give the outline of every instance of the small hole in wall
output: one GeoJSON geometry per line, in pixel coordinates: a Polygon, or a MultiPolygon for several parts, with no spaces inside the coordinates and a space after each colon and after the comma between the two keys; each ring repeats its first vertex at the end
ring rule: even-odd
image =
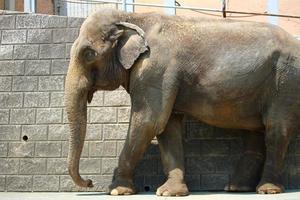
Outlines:
{"type": "Polygon", "coordinates": [[[144,189],[146,192],[150,191],[150,186],[145,186],[144,189]]]}
{"type": "Polygon", "coordinates": [[[24,135],[22,139],[24,140],[22,141],[27,141],[28,140],[28,136],[24,135]]]}

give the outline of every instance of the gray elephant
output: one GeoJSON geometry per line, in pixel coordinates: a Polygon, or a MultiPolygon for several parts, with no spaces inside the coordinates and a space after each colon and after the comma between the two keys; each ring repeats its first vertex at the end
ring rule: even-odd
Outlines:
{"type": "Polygon", "coordinates": [[[192,116],[203,122],[219,127],[248,130],[252,133],[245,135],[245,150],[232,179],[225,189],[229,191],[255,191],[267,194],[284,192],[281,178],[284,159],[289,143],[300,123],[300,42],[278,27],[262,23],[245,22],[222,19],[188,18],[176,16],[167,16],[156,14],[145,14],[127,13],[114,10],[101,10],[88,17],[81,27],[79,36],[73,44],[70,63],[66,79],[65,102],[71,132],[68,162],[69,173],[76,184],[83,187],[93,187],[92,181],[83,179],[79,173],[79,162],[86,133],[87,103],[92,101],[93,93],[98,90],[114,90],[120,86],[124,87],[131,97],[131,113],[129,130],[109,192],[113,195],[132,194],[136,193],[132,179],[135,167],[153,138],[157,137],[161,153],[162,161],[167,180],[157,191],[156,195],[171,196],[180,196],[189,194],[184,179],[184,161],[181,137],[182,114],[174,114],[174,111],[192,116]]]}

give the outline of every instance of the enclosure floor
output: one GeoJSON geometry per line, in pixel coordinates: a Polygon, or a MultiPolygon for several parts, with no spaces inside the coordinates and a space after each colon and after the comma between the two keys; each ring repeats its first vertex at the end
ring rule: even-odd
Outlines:
{"type": "Polygon", "coordinates": [[[258,195],[254,193],[236,193],[214,192],[193,192],[188,196],[179,198],[177,197],[158,197],[153,193],[141,193],[136,195],[128,196],[110,196],[104,193],[87,192],[81,193],[76,193],[72,192],[68,193],[61,193],[51,192],[47,193],[43,192],[36,192],[32,193],[22,192],[0,192],[0,200],[62,200],[128,200],[175,200],[211,200],[300,200],[300,190],[290,190],[283,194],[269,195],[258,195]]]}

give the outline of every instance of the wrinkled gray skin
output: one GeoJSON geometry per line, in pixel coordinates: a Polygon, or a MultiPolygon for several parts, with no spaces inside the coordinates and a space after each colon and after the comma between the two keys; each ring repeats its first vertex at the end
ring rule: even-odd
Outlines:
{"type": "Polygon", "coordinates": [[[291,137],[299,126],[300,116],[300,42],[279,28],[261,23],[206,19],[191,19],[175,16],[164,16],[157,14],[131,14],[110,10],[102,10],[88,17],[82,25],[79,36],[73,45],[68,73],[66,78],[65,103],[71,130],[68,164],[70,174],[76,184],[83,187],[92,187],[92,180],[83,180],[79,173],[79,161],[86,133],[87,103],[91,101],[94,92],[98,90],[113,90],[122,85],[131,96],[132,105],[129,130],[109,192],[113,195],[132,194],[136,192],[132,179],[134,168],[155,135],[158,140],[167,181],[157,189],[157,195],[172,196],[188,195],[188,190],[184,180],[184,163],[181,136],[182,116],[171,111],[187,114],[207,123],[218,127],[248,130],[250,134],[245,134],[245,151],[232,179],[225,189],[229,191],[246,191],[255,190],[259,193],[271,194],[283,192],[281,178],[284,157],[291,137]]]}

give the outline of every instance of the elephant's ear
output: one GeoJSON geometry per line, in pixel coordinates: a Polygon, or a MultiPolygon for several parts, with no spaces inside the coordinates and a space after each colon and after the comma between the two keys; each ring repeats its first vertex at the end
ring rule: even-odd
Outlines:
{"type": "Polygon", "coordinates": [[[121,22],[116,24],[117,25],[119,29],[124,30],[124,32],[120,38],[119,36],[118,43],[118,57],[119,61],[125,69],[130,69],[133,65],[140,55],[148,50],[148,46],[144,36],[145,34],[143,30],[139,27],[137,25],[125,22],[121,22]]]}

